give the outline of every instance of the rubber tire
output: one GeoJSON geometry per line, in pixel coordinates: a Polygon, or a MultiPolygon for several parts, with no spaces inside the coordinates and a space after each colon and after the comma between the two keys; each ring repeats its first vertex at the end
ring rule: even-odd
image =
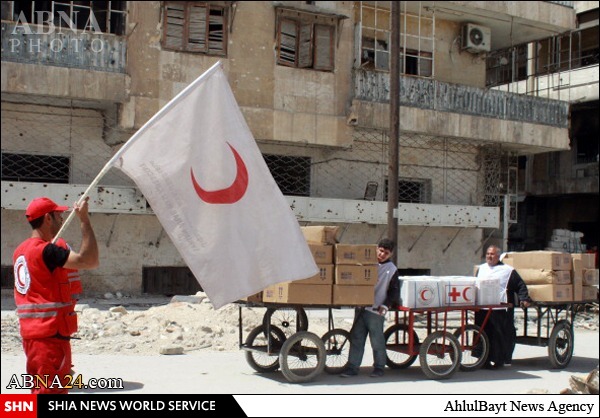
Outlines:
{"type": "Polygon", "coordinates": [[[553,368],[560,369],[565,368],[569,363],[572,357],[574,348],[574,334],[570,323],[566,320],[561,320],[556,323],[553,328],[549,339],[548,348],[549,357],[553,368]],[[562,354],[559,350],[564,351],[562,354]]]}
{"type": "Polygon", "coordinates": [[[421,345],[419,353],[421,368],[425,375],[431,379],[438,380],[448,379],[458,370],[461,359],[460,343],[458,341],[455,336],[448,332],[436,331],[427,336],[421,345]],[[446,344],[444,344],[452,350],[443,354],[445,360],[447,356],[451,361],[450,366],[442,371],[433,368],[435,365],[430,364],[428,359],[431,354],[429,354],[430,349],[435,345],[439,345],[438,340],[444,340],[445,338],[446,344]]]}
{"type": "MultiPolygon", "coordinates": [[[[410,367],[414,362],[417,359],[418,355],[410,355],[393,351],[392,352],[396,355],[407,356],[406,360],[402,361],[396,361],[389,356],[386,349],[386,364],[389,368],[394,369],[402,369],[410,367]]],[[[391,326],[384,332],[384,336],[387,347],[388,343],[388,340],[395,335],[396,332],[402,332],[402,334],[406,339],[405,343],[408,345],[408,326],[404,324],[396,324],[391,326]]],[[[413,347],[418,347],[419,343],[419,338],[417,334],[413,328],[413,336],[414,342],[413,347]]]]}
{"type": "Polygon", "coordinates": [[[302,331],[294,334],[289,338],[284,343],[279,354],[279,362],[281,370],[283,374],[290,383],[303,383],[311,381],[317,376],[323,372],[325,366],[327,353],[323,341],[316,334],[306,331],[302,331]],[[304,373],[297,373],[297,369],[290,367],[290,360],[294,358],[301,362],[306,361],[306,356],[311,356],[315,354],[317,362],[314,366],[301,369],[304,373]],[[313,346],[309,348],[310,352],[306,355],[307,343],[313,346]]]}
{"type": "Polygon", "coordinates": [[[245,353],[246,360],[251,367],[256,371],[260,373],[266,373],[275,371],[279,369],[279,359],[278,355],[273,355],[279,352],[286,339],[285,334],[278,328],[274,326],[271,326],[271,334],[275,341],[272,341],[271,354],[267,354],[267,345],[268,343],[265,338],[265,330],[263,325],[260,325],[252,330],[248,335],[244,346],[249,348],[256,347],[265,347],[265,353],[250,350],[246,350],[245,353]],[[263,358],[272,357],[273,361],[269,364],[257,361],[258,357],[263,358]],[[255,345],[255,340],[258,338],[262,338],[265,342],[259,346],[255,345]]]}
{"type": "Polygon", "coordinates": [[[296,332],[305,331],[308,329],[308,317],[303,307],[284,307],[276,308],[268,307],[263,317],[263,326],[267,329],[269,322],[272,326],[276,326],[283,331],[287,339],[296,332]]]}
{"type": "Polygon", "coordinates": [[[483,354],[478,358],[469,354],[469,358],[474,358],[478,360],[470,364],[465,364],[465,352],[471,353],[473,349],[462,349],[461,340],[461,329],[457,329],[454,333],[454,335],[457,339],[459,343],[459,346],[462,352],[461,361],[459,369],[467,372],[479,369],[485,364],[490,351],[490,344],[489,339],[485,331],[482,331],[479,326],[472,324],[465,325],[464,331],[467,332],[471,330],[475,332],[472,334],[479,334],[480,342],[483,346],[483,354]]]}
{"type": "Polygon", "coordinates": [[[332,329],[324,334],[321,338],[325,346],[327,356],[324,371],[330,374],[341,374],[347,366],[349,362],[350,338],[350,332],[343,329],[332,329]],[[338,361],[343,361],[343,365],[338,361]]]}

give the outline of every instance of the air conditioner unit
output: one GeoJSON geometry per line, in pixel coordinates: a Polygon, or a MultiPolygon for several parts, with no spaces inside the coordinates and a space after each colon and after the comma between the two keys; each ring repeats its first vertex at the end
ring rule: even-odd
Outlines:
{"type": "Polygon", "coordinates": [[[491,32],[490,28],[474,24],[468,23],[462,27],[462,49],[472,53],[489,52],[491,45],[491,32]]]}

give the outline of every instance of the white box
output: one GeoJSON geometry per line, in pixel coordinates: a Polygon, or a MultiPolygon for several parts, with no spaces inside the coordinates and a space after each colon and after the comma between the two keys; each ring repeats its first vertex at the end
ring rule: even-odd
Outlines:
{"type": "Polygon", "coordinates": [[[500,280],[497,278],[490,279],[476,279],[477,295],[477,305],[496,305],[501,303],[504,291],[500,285],[500,280]]]}
{"type": "Polygon", "coordinates": [[[438,278],[430,276],[400,276],[400,291],[401,305],[410,308],[418,308],[441,307],[442,299],[442,284],[438,278]]]}
{"type": "Polygon", "coordinates": [[[443,306],[462,306],[477,305],[477,289],[476,285],[477,279],[469,276],[442,276],[441,280],[443,283],[443,306]]]}

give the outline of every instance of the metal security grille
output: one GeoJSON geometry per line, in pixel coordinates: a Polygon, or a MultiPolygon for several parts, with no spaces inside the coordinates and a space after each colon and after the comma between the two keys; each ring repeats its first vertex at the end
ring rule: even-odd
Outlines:
{"type": "Polygon", "coordinates": [[[310,157],[298,157],[282,155],[274,155],[266,154],[264,158],[270,171],[283,194],[294,196],[310,196],[310,157]]]}
{"type": "Polygon", "coordinates": [[[37,182],[68,183],[70,170],[70,157],[28,154],[8,153],[2,152],[2,180],[37,182]]]}
{"type": "MultiPolygon", "coordinates": [[[[36,182],[84,184],[90,184],[109,160],[122,142],[126,141],[132,133],[118,129],[116,107],[93,108],[87,103],[65,100],[52,100],[41,98],[31,99],[26,103],[19,97],[3,94],[2,109],[2,180],[36,182]]],[[[106,186],[131,186],[135,184],[124,174],[113,167],[102,179],[100,184],[106,186]]]]}
{"type": "MultiPolygon", "coordinates": [[[[76,101],[51,101],[41,98],[25,103],[3,95],[2,110],[2,181],[63,183],[89,185],[119,148],[134,132],[119,130],[116,109],[111,107],[92,108],[76,101]]],[[[461,139],[431,136],[403,132],[400,137],[399,158],[399,201],[415,203],[502,206],[501,196],[505,193],[499,185],[508,183],[508,161],[506,152],[498,145],[461,139]]],[[[389,139],[386,131],[356,127],[351,141],[344,147],[331,147],[256,140],[275,181],[285,195],[383,201],[387,200],[388,181],[389,139]]],[[[98,187],[124,186],[135,187],[134,183],[120,171],[113,168],[100,180],[98,187]]]]}

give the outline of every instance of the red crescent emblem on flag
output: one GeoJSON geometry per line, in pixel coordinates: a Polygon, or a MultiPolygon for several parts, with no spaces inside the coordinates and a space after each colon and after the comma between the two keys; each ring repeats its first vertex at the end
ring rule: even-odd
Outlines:
{"type": "Polygon", "coordinates": [[[197,194],[205,202],[211,204],[231,204],[240,200],[246,192],[248,184],[248,173],[244,162],[238,152],[228,143],[227,144],[235,157],[237,174],[235,179],[229,187],[223,189],[211,191],[206,190],[201,187],[196,180],[193,172],[193,168],[190,169],[192,183],[197,194]]]}

